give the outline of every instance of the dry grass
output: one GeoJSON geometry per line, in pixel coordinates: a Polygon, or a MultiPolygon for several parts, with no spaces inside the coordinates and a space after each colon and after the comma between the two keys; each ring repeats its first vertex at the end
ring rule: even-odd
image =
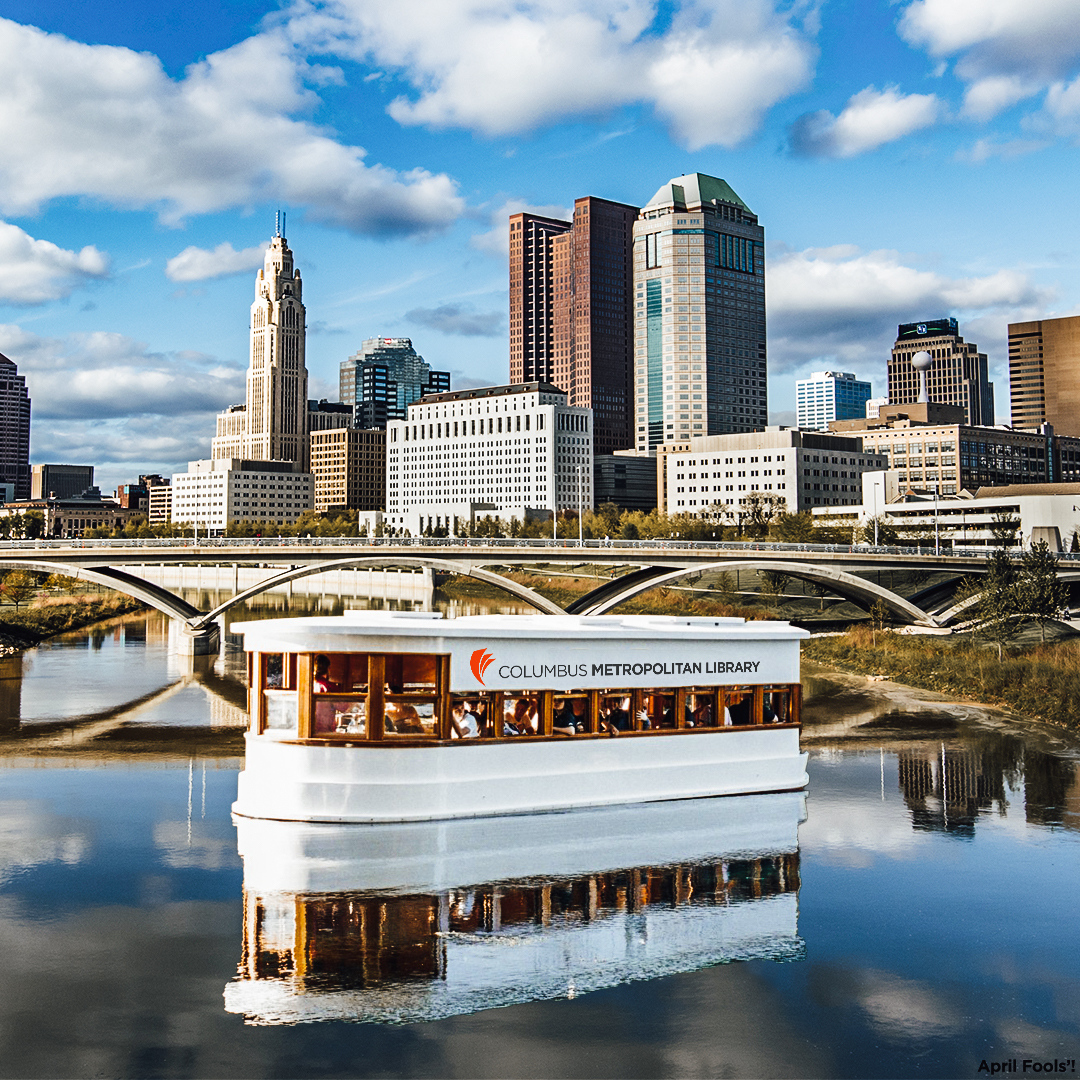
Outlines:
{"type": "Polygon", "coordinates": [[[813,638],[803,643],[804,657],[864,674],[880,674],[903,683],[969,699],[1006,705],[1028,716],[1073,729],[1080,729],[1080,644],[1074,640],[1008,651],[999,663],[996,650],[966,637],[900,636],[887,631],[874,634],[869,627],[857,626],[840,636],[813,638]]]}

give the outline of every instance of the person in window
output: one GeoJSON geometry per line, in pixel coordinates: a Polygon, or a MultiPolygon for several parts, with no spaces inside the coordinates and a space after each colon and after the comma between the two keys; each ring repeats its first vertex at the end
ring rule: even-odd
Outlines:
{"type": "Polygon", "coordinates": [[[552,729],[555,734],[566,735],[575,735],[578,731],[578,720],[584,721],[584,699],[578,699],[566,698],[554,715],[552,729]]]}
{"type": "Polygon", "coordinates": [[[451,713],[452,737],[465,738],[474,738],[479,737],[480,731],[478,717],[469,710],[466,702],[462,701],[454,704],[451,713]]]}
{"type": "Polygon", "coordinates": [[[337,693],[341,692],[340,684],[330,679],[330,661],[326,655],[320,654],[315,658],[314,677],[314,693],[337,693]]]}
{"type": "MultiPolygon", "coordinates": [[[[617,704],[609,699],[607,709],[602,713],[601,726],[607,731],[621,732],[631,730],[631,718],[630,714],[631,702],[628,696],[620,699],[617,704]]],[[[644,726],[648,726],[646,713],[646,722],[644,726]]]]}

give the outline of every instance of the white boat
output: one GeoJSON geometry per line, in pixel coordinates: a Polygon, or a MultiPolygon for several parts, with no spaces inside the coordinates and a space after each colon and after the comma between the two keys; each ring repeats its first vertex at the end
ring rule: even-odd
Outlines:
{"type": "Polygon", "coordinates": [[[253,1024],[286,1024],[327,1020],[392,1023],[417,1022],[531,1001],[573,996],[604,987],[746,959],[798,960],[805,954],[798,932],[798,826],[805,817],[805,793],[794,792],[491,818],[388,825],[326,825],[237,818],[238,844],[244,863],[244,925],[238,976],[224,988],[225,1008],[253,1024]]]}
{"type": "Polygon", "coordinates": [[[444,621],[439,613],[364,612],[336,617],[285,619],[233,624],[249,655],[250,723],[234,812],[244,817],[309,822],[399,822],[481,817],[727,795],[801,790],[807,785],[806,756],[799,748],[799,645],[806,632],[785,623],[696,617],[473,616],[444,621]]]}

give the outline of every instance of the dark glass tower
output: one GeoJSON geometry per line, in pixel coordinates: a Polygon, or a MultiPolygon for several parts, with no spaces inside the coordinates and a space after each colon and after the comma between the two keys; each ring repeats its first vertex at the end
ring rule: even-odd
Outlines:
{"type": "Polygon", "coordinates": [[[25,383],[25,377],[18,374],[17,367],[9,358],[0,353],[0,483],[14,485],[14,500],[29,500],[31,491],[29,457],[30,422],[31,404],[25,383]]]}

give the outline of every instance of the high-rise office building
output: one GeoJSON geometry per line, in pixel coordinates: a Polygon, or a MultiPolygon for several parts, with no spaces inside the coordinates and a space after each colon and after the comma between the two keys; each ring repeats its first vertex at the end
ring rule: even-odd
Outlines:
{"type": "Polygon", "coordinates": [[[408,406],[427,394],[449,392],[451,375],[446,371],[434,371],[421,355],[416,352],[410,338],[371,338],[363,341],[360,350],[341,363],[339,375],[339,395],[341,403],[353,407],[353,426],[365,429],[385,429],[388,420],[404,419],[408,406]]]}
{"type": "Polygon", "coordinates": [[[966,424],[977,426],[994,426],[994,391],[988,375],[987,356],[973,343],[967,343],[959,336],[957,321],[954,317],[900,325],[888,364],[888,396],[890,406],[918,403],[920,390],[919,372],[911,366],[912,356],[921,351],[929,352],[933,365],[926,371],[929,397],[932,402],[962,407],[965,411],[966,424]]]}
{"type": "Polygon", "coordinates": [[[1012,425],[1019,428],[1034,428],[1045,422],[1052,424],[1056,433],[1075,436],[1080,435],[1080,315],[1062,318],[1010,324],[1008,328],[1011,411],[1012,425]]]}
{"type": "MultiPolygon", "coordinates": [[[[509,218],[509,302],[510,381],[514,384],[537,381],[553,383],[554,361],[555,238],[571,231],[571,222],[518,212],[509,218]]],[[[563,248],[560,275],[568,279],[572,271],[567,259],[573,260],[569,249],[563,248]]],[[[564,283],[569,290],[569,280],[564,283]]]]}
{"type": "Polygon", "coordinates": [[[871,384],[857,379],[853,373],[826,371],[812,373],[808,380],[798,380],[796,384],[797,425],[798,429],[827,431],[830,421],[862,418],[866,416],[866,406],[871,396],[871,384]]]}
{"type": "Polygon", "coordinates": [[[764,231],[757,218],[724,180],[697,173],[677,177],[661,187],[640,213],[634,228],[635,369],[634,378],[636,449],[653,450],[662,443],[706,435],[762,430],[767,424],[767,371],[764,276],[764,231]]]}
{"type": "Polygon", "coordinates": [[[512,381],[547,380],[567,393],[570,406],[593,408],[596,452],[604,454],[632,447],[631,388],[633,357],[633,325],[631,312],[633,227],[638,207],[593,197],[577,198],[571,222],[518,213],[510,218],[510,376],[512,381]]]}
{"type": "Polygon", "coordinates": [[[25,383],[25,377],[18,374],[17,365],[4,355],[0,353],[0,484],[11,484],[15,500],[27,500],[31,493],[29,453],[30,422],[31,404],[25,383]]]}
{"type": "Polygon", "coordinates": [[[294,266],[293,254],[280,230],[274,236],[256,278],[256,297],[251,309],[249,366],[245,402],[219,414],[211,458],[218,460],[286,461],[299,463],[302,472],[307,472],[309,456],[307,424],[308,406],[305,355],[306,327],[300,270],[294,266]]]}

